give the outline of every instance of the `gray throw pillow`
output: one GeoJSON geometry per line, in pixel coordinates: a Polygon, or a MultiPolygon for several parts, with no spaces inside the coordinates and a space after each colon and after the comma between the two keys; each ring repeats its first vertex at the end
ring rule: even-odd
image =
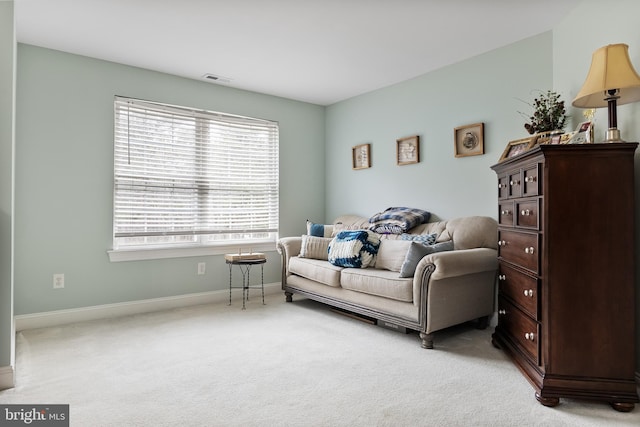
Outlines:
{"type": "Polygon", "coordinates": [[[414,242],[412,242],[401,268],[400,273],[400,277],[403,278],[413,277],[418,263],[426,255],[437,252],[454,250],[453,241],[448,241],[446,242],[438,243],[434,245],[424,245],[414,242]]]}

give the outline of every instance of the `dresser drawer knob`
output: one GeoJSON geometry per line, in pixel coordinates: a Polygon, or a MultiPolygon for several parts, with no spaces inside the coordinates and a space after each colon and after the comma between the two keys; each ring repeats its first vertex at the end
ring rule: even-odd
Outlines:
{"type": "Polygon", "coordinates": [[[525,182],[535,182],[536,179],[535,176],[527,176],[529,177],[525,177],[525,182]]]}
{"type": "Polygon", "coordinates": [[[533,290],[531,289],[527,290],[524,290],[524,296],[532,297],[533,295],[533,290]]]}
{"type": "Polygon", "coordinates": [[[527,209],[528,210],[524,210],[524,208],[521,212],[521,215],[524,216],[529,216],[533,213],[531,211],[527,209]]]}
{"type": "Polygon", "coordinates": [[[503,281],[506,280],[506,275],[500,275],[498,276],[499,280],[503,281]]]}
{"type": "Polygon", "coordinates": [[[499,240],[498,243],[499,246],[504,246],[508,243],[507,242],[503,240],[499,240]]]}
{"type": "Polygon", "coordinates": [[[513,186],[519,185],[520,183],[520,181],[518,180],[512,180],[511,182],[510,180],[510,185],[513,186]]]}
{"type": "Polygon", "coordinates": [[[535,334],[533,333],[525,333],[525,339],[532,341],[534,341],[535,337],[535,334]]]}
{"type": "Polygon", "coordinates": [[[510,215],[510,211],[508,210],[502,210],[501,213],[503,215],[510,215]]]}
{"type": "Polygon", "coordinates": [[[501,308],[498,312],[499,315],[506,315],[506,310],[502,309],[501,308]]]}
{"type": "Polygon", "coordinates": [[[527,247],[529,248],[525,248],[525,250],[524,250],[526,254],[534,254],[534,247],[527,247]]]}
{"type": "Polygon", "coordinates": [[[505,188],[506,186],[505,184],[504,187],[502,183],[499,183],[498,186],[499,189],[505,188]]]}

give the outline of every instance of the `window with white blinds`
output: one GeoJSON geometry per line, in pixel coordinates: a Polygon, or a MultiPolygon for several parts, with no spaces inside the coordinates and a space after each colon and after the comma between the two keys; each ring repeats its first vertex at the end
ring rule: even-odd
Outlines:
{"type": "Polygon", "coordinates": [[[114,248],[191,246],[195,245],[246,244],[275,241],[278,229],[279,183],[279,130],[276,122],[179,107],[120,97],[115,97],[114,188],[114,248]]]}

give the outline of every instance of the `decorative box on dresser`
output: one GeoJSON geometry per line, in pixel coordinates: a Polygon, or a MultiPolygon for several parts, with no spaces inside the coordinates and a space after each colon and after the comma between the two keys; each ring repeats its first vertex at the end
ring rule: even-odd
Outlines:
{"type": "Polygon", "coordinates": [[[619,411],[631,411],[639,400],[635,383],[634,212],[634,153],[638,143],[612,143],[604,144],[540,145],[527,152],[505,160],[491,167],[498,175],[499,242],[498,324],[493,335],[493,344],[506,352],[533,386],[537,400],[545,406],[556,406],[560,397],[605,401],[619,411]]]}

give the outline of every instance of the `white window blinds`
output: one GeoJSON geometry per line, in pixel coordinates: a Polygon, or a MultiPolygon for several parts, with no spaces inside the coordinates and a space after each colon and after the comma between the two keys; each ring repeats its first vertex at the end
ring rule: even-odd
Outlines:
{"type": "Polygon", "coordinates": [[[255,241],[275,241],[278,229],[279,179],[278,151],[279,141],[278,124],[275,122],[166,105],[120,97],[115,98],[114,189],[114,249],[125,246],[229,243],[255,241]]]}

